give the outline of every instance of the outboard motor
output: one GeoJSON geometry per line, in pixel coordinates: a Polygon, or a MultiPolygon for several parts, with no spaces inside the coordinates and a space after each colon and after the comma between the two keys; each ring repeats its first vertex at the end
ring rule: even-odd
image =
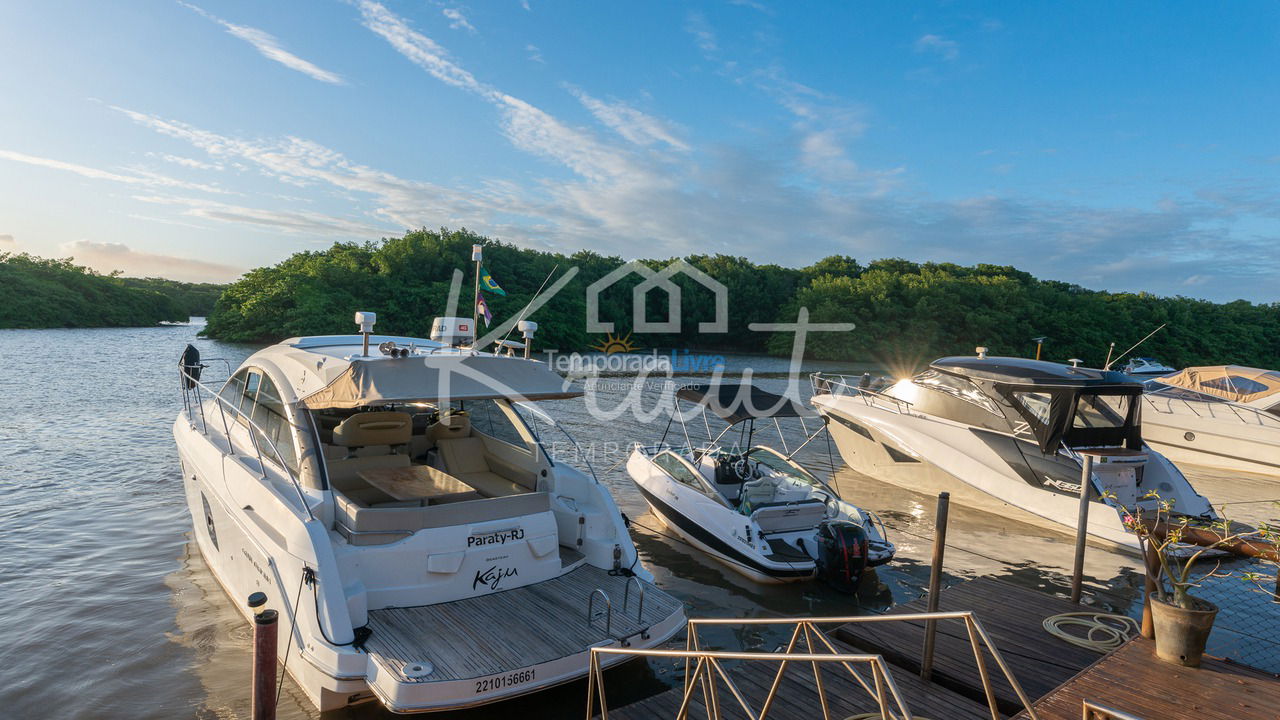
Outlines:
{"type": "Polygon", "coordinates": [[[868,560],[868,535],[862,526],[846,521],[825,520],[819,526],[817,536],[817,575],[838,591],[851,594],[857,591],[868,560]]]}

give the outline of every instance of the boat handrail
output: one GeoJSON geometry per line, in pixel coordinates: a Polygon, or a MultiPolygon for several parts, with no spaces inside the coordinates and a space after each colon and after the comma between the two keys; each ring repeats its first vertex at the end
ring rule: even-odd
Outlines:
{"type": "Polygon", "coordinates": [[[284,460],[275,443],[271,441],[261,427],[238,408],[233,406],[218,393],[191,374],[189,367],[179,364],[180,382],[183,393],[184,409],[193,428],[195,424],[191,411],[193,403],[199,411],[202,434],[208,436],[209,432],[204,406],[206,401],[201,395],[202,389],[214,400],[222,422],[229,452],[234,450],[234,440],[227,418],[227,407],[232,412],[236,422],[245,423],[258,463],[258,469],[262,478],[266,479],[266,466],[264,460],[262,444],[266,443],[269,455],[289,479],[297,494],[303,509],[311,520],[315,518],[296,473],[284,460]]]}
{"type": "Polygon", "coordinates": [[[1219,415],[1213,412],[1214,407],[1225,407],[1231,410],[1232,414],[1243,424],[1256,424],[1261,426],[1280,425],[1280,418],[1260,409],[1245,406],[1223,399],[1208,400],[1203,401],[1174,396],[1158,390],[1142,395],[1154,411],[1164,414],[1173,414],[1173,405],[1175,401],[1182,403],[1190,412],[1198,417],[1205,417],[1192,403],[1198,403],[1206,409],[1209,417],[1219,419],[1219,415]],[[1166,401],[1164,410],[1156,403],[1157,399],[1166,401]]]}
{"type": "Polygon", "coordinates": [[[709,720],[720,720],[724,715],[720,706],[718,684],[724,684],[746,717],[765,718],[777,699],[788,664],[793,663],[811,664],[815,687],[825,717],[829,712],[820,663],[836,664],[844,668],[854,680],[878,705],[879,717],[910,720],[914,717],[893,678],[889,667],[881,654],[841,652],[817,625],[880,622],[910,622],[956,620],[964,622],[977,668],[992,717],[1002,717],[982,650],[984,646],[1021,702],[1030,720],[1039,720],[1030,700],[982,625],[971,611],[942,612],[834,617],[772,618],[691,618],[687,620],[686,649],[645,649],[615,646],[592,646],[589,664],[587,698],[587,718],[609,719],[604,687],[603,655],[684,659],[685,666],[682,700],[674,718],[685,718],[699,689],[709,720]],[[769,625],[794,627],[784,650],[774,652],[705,650],[698,630],[700,626],[769,625]],[[778,662],[779,668],[758,710],[754,709],[720,661],[778,662]],[[870,681],[855,669],[857,665],[866,665],[871,673],[870,681]]]}
{"type": "Polygon", "coordinates": [[[853,383],[850,376],[837,373],[825,373],[817,372],[810,375],[814,395],[827,394],[845,396],[849,395],[861,397],[868,406],[879,407],[883,409],[891,409],[900,414],[909,414],[913,404],[909,401],[862,386],[863,376],[858,376],[857,381],[853,383]],[[877,403],[877,399],[883,401],[893,407],[886,407],[877,403]]]}

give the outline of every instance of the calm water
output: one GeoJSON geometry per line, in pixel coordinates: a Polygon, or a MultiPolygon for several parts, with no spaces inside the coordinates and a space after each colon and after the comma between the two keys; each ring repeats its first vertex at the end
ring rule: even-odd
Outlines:
{"type": "MultiPolygon", "coordinates": [[[[134,329],[0,331],[0,563],[0,717],[248,718],[249,629],[209,573],[188,537],[190,522],[183,499],[170,428],[179,406],[175,362],[184,344],[193,341],[206,357],[225,356],[235,365],[255,348],[196,339],[197,326],[134,329]]],[[[836,480],[847,499],[881,513],[899,550],[899,562],[878,572],[857,600],[816,585],[757,586],[650,529],[658,527],[619,466],[629,441],[657,441],[665,425],[624,416],[603,424],[591,418],[582,400],[558,402],[554,410],[586,448],[602,481],[610,485],[621,508],[637,522],[635,537],[660,586],[687,602],[692,616],[744,616],[872,612],[918,596],[928,576],[933,499],[840,470],[836,480]]],[[[953,508],[946,562],[949,580],[990,574],[1032,587],[1064,589],[1071,562],[1071,539],[1063,534],[959,507],[953,508]]],[[[1091,548],[1087,571],[1104,604],[1128,612],[1140,580],[1128,559],[1091,548]]],[[[577,716],[584,703],[581,684],[458,717],[483,718],[518,712],[526,718],[577,716]]],[[[1193,482],[1216,503],[1278,496],[1273,483],[1194,474],[1193,482]]],[[[633,663],[611,676],[611,697],[652,692],[676,677],[671,667],[633,663]]],[[[314,717],[316,713],[286,680],[279,715],[284,718],[314,717]]],[[[728,632],[718,640],[725,646],[773,648],[780,639],[767,634],[728,632]]],[[[770,358],[729,357],[730,367],[778,373],[787,363],[770,358]]],[[[1235,518],[1255,522],[1275,514],[1267,504],[1236,505],[1235,518]]],[[[612,407],[623,395],[608,384],[593,394],[600,407],[612,407]]],[[[803,456],[819,468],[827,462],[826,446],[818,441],[803,456]]],[[[389,717],[375,706],[364,706],[335,717],[389,717]]],[[[781,390],[786,380],[769,376],[759,384],[781,390]]]]}

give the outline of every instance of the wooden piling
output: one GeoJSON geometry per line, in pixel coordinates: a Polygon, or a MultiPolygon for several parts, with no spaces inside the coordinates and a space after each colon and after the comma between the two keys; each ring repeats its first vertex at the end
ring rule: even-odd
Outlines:
{"type": "Polygon", "coordinates": [[[1076,544],[1071,589],[1071,602],[1076,604],[1080,602],[1088,520],[1090,496],[1092,487],[1092,471],[1094,459],[1088,452],[1083,453],[1082,474],[1080,488],[1076,544]]]}
{"type": "MultiPolygon", "coordinates": [[[[928,612],[938,611],[942,570],[949,510],[949,492],[939,493],[935,518],[935,535],[928,594],[928,612]]],[[[936,620],[927,620],[922,653],[920,677],[929,682],[932,673],[936,631],[936,620]]]]}
{"type": "Polygon", "coordinates": [[[276,714],[277,654],[278,632],[278,614],[276,610],[263,608],[267,601],[266,594],[256,591],[248,598],[248,604],[254,611],[253,648],[253,671],[251,696],[252,720],[275,720],[276,714]]]}

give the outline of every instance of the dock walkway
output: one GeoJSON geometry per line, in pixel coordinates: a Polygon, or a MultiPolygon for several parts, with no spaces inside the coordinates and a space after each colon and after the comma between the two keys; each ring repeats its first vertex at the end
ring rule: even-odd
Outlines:
{"type": "MultiPolygon", "coordinates": [[[[1040,720],[1077,720],[1085,700],[1138,718],[1203,718],[1207,720],[1280,720],[1280,678],[1260,670],[1207,656],[1199,669],[1182,668],[1156,659],[1152,642],[1139,636],[1105,657],[1048,635],[1041,624],[1049,615],[1088,610],[1064,600],[994,579],[977,579],[944,590],[938,597],[941,611],[972,611],[1016,676],[1040,720]]],[[[849,623],[826,633],[840,653],[879,653],[891,667],[892,678],[914,715],[931,718],[990,719],[987,705],[967,634],[960,621],[939,621],[932,683],[918,677],[925,623],[916,621],[849,623]]],[[[811,666],[804,662],[790,665],[768,717],[789,720],[823,717],[811,666]]],[[[832,719],[878,710],[873,699],[837,663],[824,664],[822,676],[832,719]]],[[[757,711],[773,683],[777,661],[749,661],[733,667],[728,674],[757,711]]],[[[683,691],[678,687],[632,704],[609,710],[610,718],[625,720],[676,718],[683,691]]],[[[1002,717],[1028,718],[1011,687],[987,655],[987,664],[1002,717]]],[[[719,689],[721,716],[727,720],[746,717],[727,690],[719,689]]],[[[925,612],[926,601],[918,600],[895,608],[890,615],[925,612]]],[[[706,717],[700,690],[695,691],[689,717],[706,717]]]]}
{"type": "MultiPolygon", "coordinates": [[[[1042,697],[1099,659],[1098,653],[1070,644],[1049,634],[1041,625],[1045,619],[1056,614],[1087,611],[1089,608],[996,579],[982,578],[961,583],[939,593],[939,611],[972,611],[1012,669],[1028,698],[1042,697]]],[[[905,621],[889,623],[861,623],[841,626],[831,634],[859,650],[881,654],[895,669],[895,677],[919,674],[925,622],[905,621]]],[[[962,623],[944,621],[937,624],[933,682],[986,705],[985,696],[967,634],[962,623]]],[[[1024,709],[1002,673],[993,667],[991,677],[999,708],[1008,715],[1024,709]]],[[[923,598],[895,607],[889,614],[921,613],[927,611],[927,599],[923,598]]]]}
{"type": "MultiPolygon", "coordinates": [[[[1242,665],[1206,656],[1199,669],[1189,669],[1166,663],[1155,658],[1153,641],[1138,637],[1100,660],[1069,681],[1040,699],[1033,706],[1039,720],[1078,720],[1081,716],[1082,701],[1088,700],[1116,711],[1143,718],[1194,718],[1198,720],[1275,720],[1280,717],[1280,681],[1274,675],[1242,665]]],[[[1028,718],[1025,712],[1015,717],[1019,720],[1028,718]]]]}

